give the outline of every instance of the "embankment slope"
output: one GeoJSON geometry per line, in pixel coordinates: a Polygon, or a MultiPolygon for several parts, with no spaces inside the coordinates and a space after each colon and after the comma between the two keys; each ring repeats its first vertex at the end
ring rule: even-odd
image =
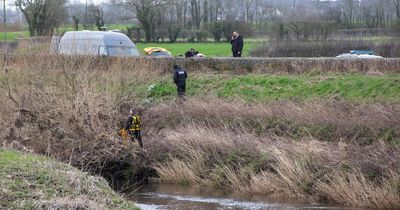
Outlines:
{"type": "Polygon", "coordinates": [[[133,203],[125,200],[111,189],[105,179],[101,177],[94,177],[75,168],[38,155],[23,153],[12,150],[8,150],[0,148],[0,176],[2,177],[0,181],[0,207],[8,209],[76,209],[138,209],[133,203]]]}
{"type": "Polygon", "coordinates": [[[400,60],[392,59],[365,61],[337,60],[333,59],[325,62],[336,62],[341,65],[327,64],[323,62],[313,66],[290,64],[292,70],[283,70],[268,64],[249,69],[238,66],[233,61],[226,70],[216,63],[209,66],[195,60],[177,60],[190,70],[187,90],[188,98],[184,101],[177,101],[171,79],[171,60],[147,59],[114,59],[55,57],[43,59],[29,57],[7,58],[7,72],[0,77],[0,126],[4,128],[0,135],[1,143],[5,146],[47,155],[63,162],[68,162],[81,169],[103,175],[114,188],[120,189],[128,184],[142,183],[150,178],[157,181],[219,188],[276,196],[292,197],[311,202],[332,203],[346,206],[397,209],[400,203],[400,92],[398,66],[400,60]],[[125,148],[116,134],[131,107],[140,110],[143,118],[143,135],[146,152],[141,152],[134,143],[125,148]],[[353,70],[344,70],[343,63],[352,66],[353,70]]]}

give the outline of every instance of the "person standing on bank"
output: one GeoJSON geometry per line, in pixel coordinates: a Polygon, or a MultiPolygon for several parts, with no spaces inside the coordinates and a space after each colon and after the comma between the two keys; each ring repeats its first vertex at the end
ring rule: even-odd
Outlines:
{"type": "Polygon", "coordinates": [[[140,147],[141,148],[143,148],[143,144],[141,136],[141,119],[137,111],[131,108],[128,119],[125,125],[125,129],[128,133],[131,138],[132,141],[135,141],[135,139],[137,140],[140,147]]]}
{"type": "Polygon", "coordinates": [[[231,41],[233,57],[241,57],[242,55],[243,45],[244,47],[243,39],[242,35],[241,35],[237,32],[233,32],[232,36],[232,40],[231,41]]]}
{"type": "Polygon", "coordinates": [[[177,65],[174,65],[174,67],[173,80],[177,87],[177,93],[179,97],[183,97],[185,96],[186,84],[186,80],[188,77],[187,73],[185,69],[183,69],[177,65]]]}

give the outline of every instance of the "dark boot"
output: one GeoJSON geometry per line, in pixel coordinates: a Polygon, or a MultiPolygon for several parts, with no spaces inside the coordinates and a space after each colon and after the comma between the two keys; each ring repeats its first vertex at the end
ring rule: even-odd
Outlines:
{"type": "Polygon", "coordinates": [[[185,95],[185,88],[186,90],[185,85],[178,85],[177,88],[177,93],[179,97],[184,97],[185,95]]]}

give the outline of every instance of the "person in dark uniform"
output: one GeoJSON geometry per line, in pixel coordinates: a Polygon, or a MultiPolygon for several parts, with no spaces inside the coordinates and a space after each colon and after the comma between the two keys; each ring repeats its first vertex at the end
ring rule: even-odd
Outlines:
{"type": "Polygon", "coordinates": [[[195,57],[199,54],[199,52],[193,48],[192,48],[186,52],[185,55],[186,58],[195,57]]]}
{"type": "Polygon", "coordinates": [[[244,47],[243,39],[242,35],[241,35],[237,32],[233,32],[232,37],[231,43],[232,47],[231,49],[233,54],[233,57],[241,57],[242,55],[243,45],[244,47]]]}
{"type": "Polygon", "coordinates": [[[173,80],[177,87],[177,93],[179,97],[183,97],[185,96],[186,84],[186,80],[188,77],[187,73],[185,69],[183,69],[177,65],[174,65],[174,67],[173,80]]]}
{"type": "Polygon", "coordinates": [[[141,136],[141,119],[137,112],[133,109],[130,110],[130,115],[125,125],[125,130],[126,130],[134,143],[135,139],[137,140],[140,147],[143,148],[143,144],[141,136]]]}

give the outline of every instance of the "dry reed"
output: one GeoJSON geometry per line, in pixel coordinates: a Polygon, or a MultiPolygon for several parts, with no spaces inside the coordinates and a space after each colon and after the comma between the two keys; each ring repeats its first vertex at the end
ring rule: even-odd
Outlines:
{"type": "Polygon", "coordinates": [[[245,58],[241,59],[225,58],[188,59],[180,58],[167,58],[163,59],[155,58],[146,58],[142,57],[136,58],[104,58],[100,57],[94,58],[82,56],[78,57],[47,55],[8,55],[0,54],[0,63],[4,64],[6,59],[9,67],[19,66],[23,63],[28,64],[29,67],[49,67],[55,69],[67,66],[74,66],[81,69],[82,64],[88,65],[90,70],[101,70],[111,72],[118,70],[126,70],[135,72],[139,77],[142,74],[153,75],[168,74],[172,73],[172,65],[176,63],[186,68],[189,72],[206,73],[214,72],[219,73],[242,74],[251,73],[286,74],[296,74],[322,72],[341,73],[358,73],[369,74],[400,73],[400,58],[371,59],[348,59],[326,58],[245,58]]]}
{"type": "Polygon", "coordinates": [[[364,151],[363,146],[326,143],[311,139],[295,140],[275,137],[261,138],[244,134],[237,134],[227,131],[218,131],[213,128],[195,129],[192,125],[175,131],[167,130],[174,135],[168,135],[162,140],[163,144],[176,146],[168,150],[172,156],[168,162],[158,163],[156,169],[159,173],[161,181],[185,184],[203,185],[280,197],[291,197],[312,202],[329,202],[346,206],[376,208],[385,208],[394,209],[399,208],[400,195],[398,191],[400,180],[396,174],[399,173],[398,162],[399,149],[391,149],[387,146],[374,144],[364,151]],[[358,159],[353,155],[355,151],[364,153],[364,159],[358,159]],[[369,164],[379,162],[381,168],[377,169],[369,164]],[[389,160],[382,164],[380,158],[389,160]],[[265,159],[258,155],[265,154],[265,159]]]}

